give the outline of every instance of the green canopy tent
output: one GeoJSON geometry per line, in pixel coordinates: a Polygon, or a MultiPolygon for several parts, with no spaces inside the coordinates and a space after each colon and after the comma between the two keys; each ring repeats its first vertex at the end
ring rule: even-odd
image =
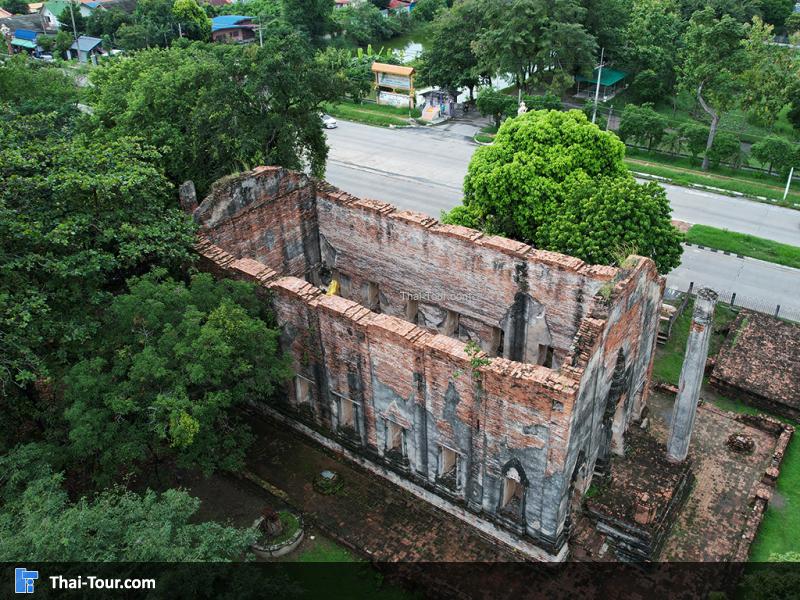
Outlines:
{"type": "MultiPolygon", "coordinates": [[[[616,95],[624,86],[623,81],[627,76],[626,72],[606,67],[602,69],[602,73],[600,76],[600,97],[604,101],[616,95]]],[[[593,97],[595,93],[598,80],[598,73],[601,69],[595,68],[590,78],[582,75],[575,76],[576,86],[576,96],[587,97],[593,97]]]]}

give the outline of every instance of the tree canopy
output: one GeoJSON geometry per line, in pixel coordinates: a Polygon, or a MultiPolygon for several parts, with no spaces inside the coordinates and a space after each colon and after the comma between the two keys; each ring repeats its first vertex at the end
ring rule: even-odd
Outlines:
{"type": "Polygon", "coordinates": [[[240,560],[256,537],[253,529],[238,529],[213,522],[197,523],[195,517],[201,501],[180,490],[168,490],[160,494],[150,490],[138,494],[118,487],[105,490],[91,499],[84,497],[72,503],[63,486],[64,476],[53,472],[47,463],[37,460],[38,448],[34,444],[20,447],[0,459],[0,561],[81,561],[96,562],[119,561],[142,562],[177,561],[221,561],[240,560]]]}
{"type": "Polygon", "coordinates": [[[547,84],[560,92],[572,83],[572,75],[582,71],[591,71],[596,48],[595,38],[587,32],[582,23],[586,11],[577,0],[562,0],[555,2],[544,0],[517,0],[513,2],[495,2],[491,0],[481,0],[480,8],[485,12],[486,26],[473,43],[481,71],[493,74],[512,73],[517,83],[526,90],[533,84],[547,84]]]}
{"type": "MultiPolygon", "coordinates": [[[[711,150],[721,114],[730,110],[738,104],[742,90],[741,83],[741,74],[746,66],[746,57],[743,45],[745,27],[728,14],[717,19],[713,7],[708,7],[703,10],[695,12],[690,20],[685,37],[685,45],[681,54],[680,86],[695,95],[702,108],[708,115],[711,121],[707,143],[707,150],[711,150]]],[[[702,170],[708,170],[709,160],[707,153],[703,160],[702,170]]]]}
{"type": "Polygon", "coordinates": [[[192,179],[202,195],[216,178],[261,164],[276,164],[295,169],[310,167],[315,174],[323,173],[327,150],[319,119],[322,102],[336,99],[343,93],[328,62],[316,59],[298,33],[266,37],[264,47],[231,45],[179,44],[167,49],[141,52],[92,72],[91,100],[94,108],[94,121],[100,134],[110,140],[127,135],[139,135],[162,152],[165,172],[174,184],[192,179]]]}
{"type": "Polygon", "coordinates": [[[268,317],[250,284],[225,280],[216,284],[209,274],[196,274],[188,286],[165,277],[162,271],[157,270],[128,282],[129,292],[115,297],[103,316],[103,327],[95,339],[90,357],[75,364],[65,378],[66,415],[72,452],[101,483],[115,480],[121,470],[136,473],[146,460],[157,461],[173,456],[179,465],[201,469],[208,474],[219,468],[233,470],[240,466],[250,439],[249,430],[233,410],[247,402],[267,399],[290,374],[287,361],[281,357],[278,347],[278,332],[261,319],[268,317]]]}
{"type": "Polygon", "coordinates": [[[611,264],[621,250],[631,250],[654,259],[660,272],[665,273],[679,264],[681,252],[679,233],[671,225],[669,204],[663,189],[655,184],[638,185],[623,162],[624,146],[614,134],[602,131],[579,112],[532,111],[503,122],[492,146],[477,149],[471,160],[465,180],[463,205],[444,215],[444,221],[477,228],[530,243],[538,248],[566,253],[593,263],[611,264]]]}

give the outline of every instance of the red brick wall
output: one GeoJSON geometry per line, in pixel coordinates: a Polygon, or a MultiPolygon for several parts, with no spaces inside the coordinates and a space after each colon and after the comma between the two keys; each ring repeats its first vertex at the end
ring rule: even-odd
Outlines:
{"type": "MultiPolygon", "coordinates": [[[[650,260],[636,258],[625,270],[584,265],[581,261],[466,229],[441,225],[431,218],[399,211],[388,205],[354,198],[324,184],[313,186],[302,176],[274,169],[260,169],[221,183],[195,214],[203,225],[204,238],[198,245],[202,267],[219,275],[253,280],[269,296],[282,330],[282,347],[293,356],[295,371],[311,384],[311,402],[301,405],[293,386],[282,408],[312,427],[434,491],[514,531],[524,532],[555,552],[563,541],[571,477],[580,451],[591,466],[598,455],[602,437],[598,428],[620,349],[625,357],[627,395],[631,400],[649,377],[663,283],[650,260]],[[467,320],[487,326],[486,335],[501,321],[521,290],[545,306],[547,322],[561,361],[559,369],[467,354],[464,342],[406,322],[404,292],[433,295],[467,320]],[[511,463],[524,471],[527,488],[523,523],[509,521],[498,512],[504,473],[511,463]],[[458,489],[444,489],[438,479],[439,448],[443,445],[458,452],[461,470],[458,489]],[[351,299],[328,295],[298,276],[316,280],[320,266],[332,268],[335,276],[347,275],[351,299]],[[406,462],[394,463],[386,455],[385,420],[398,424],[406,430],[406,462]],[[338,394],[359,405],[357,437],[344,438],[338,425],[338,394]],[[383,315],[365,309],[367,282],[379,284],[383,315]],[[300,253],[286,252],[293,243],[304,246],[300,253]],[[271,232],[271,245],[263,242],[266,231],[271,232]]],[[[637,408],[633,401],[625,405],[623,427],[637,408]]]]}

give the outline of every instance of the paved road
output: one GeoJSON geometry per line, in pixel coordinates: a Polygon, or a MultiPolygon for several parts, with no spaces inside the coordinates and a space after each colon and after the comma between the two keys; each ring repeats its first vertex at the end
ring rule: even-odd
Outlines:
{"type": "MultiPolygon", "coordinates": [[[[330,150],[326,179],[335,185],[357,195],[386,201],[403,208],[436,216],[460,203],[462,181],[475,146],[468,135],[468,128],[432,129],[384,129],[341,121],[338,129],[328,131],[330,150]]],[[[667,277],[670,287],[685,288],[690,281],[722,291],[737,293],[737,302],[774,307],[780,303],[782,313],[800,320],[800,271],[750,259],[742,259],[695,248],[686,248],[682,264],[667,277]]],[[[665,186],[675,218],[693,223],[702,223],[800,245],[800,211],[673,186],[665,186]]]]}

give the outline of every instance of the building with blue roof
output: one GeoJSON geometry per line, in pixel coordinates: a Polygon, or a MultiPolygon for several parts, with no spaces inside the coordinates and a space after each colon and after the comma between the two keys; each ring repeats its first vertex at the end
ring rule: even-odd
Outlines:
{"type": "Polygon", "coordinates": [[[257,17],[241,15],[222,15],[211,19],[212,23],[212,41],[216,42],[239,43],[245,43],[252,42],[255,38],[256,32],[258,28],[258,24],[254,22],[257,17]]]}

